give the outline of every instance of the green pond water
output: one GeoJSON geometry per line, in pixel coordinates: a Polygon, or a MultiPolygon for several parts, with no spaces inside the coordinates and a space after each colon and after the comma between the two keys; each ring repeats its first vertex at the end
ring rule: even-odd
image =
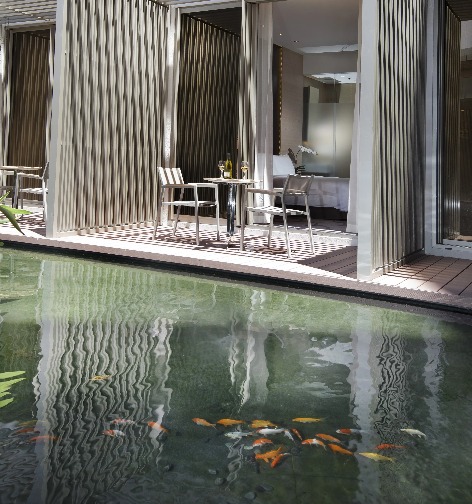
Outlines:
{"type": "Polygon", "coordinates": [[[472,503],[472,354],[471,321],[466,317],[369,305],[367,301],[308,295],[221,280],[3,248],[0,253],[0,373],[22,371],[25,379],[14,384],[0,400],[14,399],[0,408],[0,503],[9,503],[349,503],[472,503]],[[297,428],[302,439],[313,439],[319,434],[334,435],[351,455],[301,443],[291,429],[297,428]],[[274,442],[255,449],[251,444],[262,435],[249,424],[255,419],[270,421],[285,430],[264,435],[274,442]],[[254,455],[279,448],[287,455],[274,467],[254,455]],[[231,427],[196,425],[194,417],[214,423],[224,418],[247,422],[231,427]],[[385,455],[393,460],[373,460],[359,454],[364,452],[385,455]],[[322,420],[305,424],[293,421],[301,416],[322,420]],[[337,434],[340,428],[358,429],[356,435],[337,434]],[[417,437],[400,430],[417,429],[427,437],[417,437]],[[378,444],[392,444],[401,447],[379,450],[378,444]],[[154,421],[169,432],[148,426],[154,421]]]}

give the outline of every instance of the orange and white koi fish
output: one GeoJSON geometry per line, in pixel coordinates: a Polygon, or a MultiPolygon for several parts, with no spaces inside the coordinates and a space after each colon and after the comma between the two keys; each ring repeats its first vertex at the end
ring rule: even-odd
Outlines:
{"type": "Polygon", "coordinates": [[[260,453],[255,455],[255,459],[258,460],[263,460],[269,464],[270,460],[274,459],[281,453],[282,449],[282,447],[277,448],[279,449],[269,451],[264,453],[260,453]]]}
{"type": "Polygon", "coordinates": [[[356,429],[346,428],[342,428],[335,431],[339,434],[349,435],[358,434],[362,433],[362,430],[356,429]]]}
{"type": "Polygon", "coordinates": [[[231,426],[245,423],[245,422],[241,420],[225,419],[221,419],[216,422],[216,424],[217,424],[225,426],[231,426]]]}
{"type": "Polygon", "coordinates": [[[377,461],[388,461],[393,462],[394,460],[393,458],[384,456],[380,454],[376,453],[364,452],[362,452],[357,454],[377,461]]]}
{"type": "Polygon", "coordinates": [[[282,433],[287,429],[277,427],[275,428],[262,428],[257,430],[258,433],[264,436],[269,435],[273,435],[282,433]]]}
{"type": "Polygon", "coordinates": [[[390,444],[388,443],[384,443],[376,446],[377,451],[378,450],[383,450],[400,449],[404,449],[407,447],[403,445],[390,444]]]}
{"type": "Polygon", "coordinates": [[[336,443],[342,443],[340,440],[330,435],[326,434],[316,434],[316,437],[329,441],[336,443]]]}
{"type": "Polygon", "coordinates": [[[39,431],[36,431],[35,427],[26,427],[15,431],[15,433],[16,435],[21,434],[30,434],[39,431]]]}
{"type": "Polygon", "coordinates": [[[335,444],[329,444],[327,445],[333,452],[342,454],[354,456],[354,453],[335,444]]]}
{"type": "Polygon", "coordinates": [[[110,422],[111,424],[120,425],[131,425],[135,424],[135,421],[129,419],[117,418],[110,422]]]}
{"type": "Polygon", "coordinates": [[[29,440],[31,442],[40,442],[57,441],[58,439],[58,437],[57,436],[45,435],[40,435],[34,437],[29,440]]]}
{"type": "Polygon", "coordinates": [[[166,428],[157,422],[149,421],[148,424],[148,426],[157,431],[162,432],[168,433],[170,432],[169,429],[166,428]]]}
{"type": "Polygon", "coordinates": [[[111,378],[111,375],[96,375],[89,380],[92,381],[103,381],[107,379],[111,378]]]}
{"type": "Polygon", "coordinates": [[[418,430],[409,428],[404,428],[406,429],[400,429],[401,432],[404,432],[412,436],[416,436],[421,438],[425,438],[426,440],[426,435],[422,432],[418,430]]]}
{"type": "Polygon", "coordinates": [[[311,423],[320,422],[324,420],[324,418],[319,418],[303,417],[300,417],[292,419],[293,422],[307,423],[311,423]]]}
{"type": "Polygon", "coordinates": [[[295,428],[291,428],[291,431],[297,436],[300,441],[303,441],[303,437],[299,431],[295,428]]]}
{"type": "Polygon", "coordinates": [[[216,428],[216,424],[209,423],[209,422],[204,419],[200,418],[192,418],[193,422],[200,426],[211,427],[216,428]]]}
{"type": "Polygon", "coordinates": [[[284,435],[287,437],[292,441],[294,441],[294,438],[291,432],[289,431],[291,430],[285,429],[284,431],[284,435]]]}
{"type": "Polygon", "coordinates": [[[274,444],[272,443],[274,442],[267,438],[258,438],[260,439],[256,439],[252,444],[253,447],[261,446],[267,444],[274,444]]]}
{"type": "Polygon", "coordinates": [[[109,430],[105,430],[101,433],[107,436],[114,437],[124,437],[125,435],[125,433],[120,430],[114,429],[107,429],[109,430]]]}
{"type": "Polygon", "coordinates": [[[302,444],[309,445],[320,446],[324,448],[326,451],[326,444],[321,441],[315,438],[310,438],[302,441],[302,444]]]}
{"type": "Polygon", "coordinates": [[[251,428],[255,429],[267,427],[277,427],[277,425],[267,420],[263,420],[255,419],[257,420],[253,420],[250,426],[251,428]]]}
{"type": "Polygon", "coordinates": [[[274,458],[271,463],[271,468],[274,468],[281,463],[283,459],[286,459],[284,458],[290,455],[290,454],[286,452],[287,453],[281,453],[274,458]]]}

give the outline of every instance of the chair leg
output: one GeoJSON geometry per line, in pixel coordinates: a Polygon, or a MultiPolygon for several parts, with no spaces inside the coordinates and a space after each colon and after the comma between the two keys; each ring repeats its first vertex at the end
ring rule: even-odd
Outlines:
{"type": "Polygon", "coordinates": [[[268,248],[271,248],[271,242],[273,226],[274,215],[272,214],[270,214],[269,226],[268,239],[268,248]]]}
{"type": "Polygon", "coordinates": [[[283,214],[284,228],[286,241],[287,253],[288,258],[292,257],[291,256],[290,242],[289,237],[287,221],[287,217],[286,213],[285,206],[286,205],[282,204],[283,210],[283,214]]]}
{"type": "Polygon", "coordinates": [[[154,227],[153,239],[156,239],[157,235],[157,228],[161,218],[161,214],[163,203],[165,189],[162,189],[158,200],[158,206],[155,220],[154,227]]]}
{"type": "Polygon", "coordinates": [[[312,229],[311,218],[310,211],[307,200],[306,202],[306,206],[307,216],[308,227],[309,237],[311,249],[311,253],[314,254],[314,247],[312,229]]]}
{"type": "Polygon", "coordinates": [[[198,213],[199,208],[198,205],[196,205],[195,210],[196,228],[196,245],[199,246],[199,211],[198,213]]]}
{"type": "Polygon", "coordinates": [[[217,199],[216,202],[216,210],[215,208],[216,213],[216,217],[217,235],[217,241],[221,240],[220,239],[220,234],[219,217],[219,203],[217,199]]]}
{"type": "Polygon", "coordinates": [[[46,222],[47,210],[47,190],[44,185],[44,182],[43,184],[43,216],[44,222],[46,222]]]}

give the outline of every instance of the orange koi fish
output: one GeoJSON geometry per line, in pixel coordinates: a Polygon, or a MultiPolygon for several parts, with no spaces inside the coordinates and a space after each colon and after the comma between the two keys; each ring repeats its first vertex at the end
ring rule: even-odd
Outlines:
{"type": "Polygon", "coordinates": [[[289,456],[289,453],[281,453],[275,457],[272,461],[271,464],[271,468],[274,468],[281,463],[282,460],[286,458],[285,457],[289,456]]]}
{"type": "Polygon", "coordinates": [[[315,438],[309,438],[311,439],[306,439],[302,441],[302,444],[308,445],[312,445],[316,446],[317,445],[323,447],[326,451],[326,444],[321,441],[315,438]]]}
{"type": "Polygon", "coordinates": [[[162,432],[169,433],[170,431],[157,422],[149,421],[148,424],[148,426],[157,431],[162,432]]]}
{"type": "Polygon", "coordinates": [[[362,431],[358,429],[344,428],[342,428],[335,431],[337,432],[335,433],[347,435],[358,434],[362,433],[362,431]]]}
{"type": "Polygon", "coordinates": [[[109,430],[105,430],[101,433],[104,435],[112,437],[121,437],[125,436],[125,433],[119,430],[115,429],[107,429],[109,430]]]}
{"type": "Polygon", "coordinates": [[[360,453],[357,454],[377,461],[388,461],[393,462],[394,460],[393,458],[384,456],[380,454],[376,453],[364,452],[360,453]]]}
{"type": "Polygon", "coordinates": [[[277,425],[267,420],[263,420],[255,419],[257,420],[253,420],[250,426],[251,428],[255,429],[267,427],[277,427],[277,425]]]}
{"type": "Polygon", "coordinates": [[[336,443],[342,443],[340,440],[330,435],[326,434],[316,434],[316,437],[329,441],[336,443]]]}
{"type": "Polygon", "coordinates": [[[260,438],[256,440],[252,443],[253,448],[254,447],[261,446],[265,444],[273,444],[273,443],[270,439],[266,438],[260,438]]]}
{"type": "Polygon", "coordinates": [[[216,422],[216,423],[220,425],[227,426],[231,426],[245,423],[245,422],[241,420],[225,419],[221,419],[216,422]]]}
{"type": "Polygon", "coordinates": [[[376,446],[376,449],[379,450],[402,449],[406,448],[406,446],[402,445],[398,445],[394,444],[384,443],[385,444],[380,444],[376,446]]]}
{"type": "Polygon", "coordinates": [[[30,439],[29,441],[32,442],[40,442],[55,441],[59,440],[57,436],[45,435],[39,435],[41,436],[36,436],[30,439]]]}
{"type": "Polygon", "coordinates": [[[255,456],[256,460],[263,460],[269,464],[270,460],[274,459],[279,455],[282,450],[282,447],[279,447],[278,449],[263,453],[257,454],[255,456]]]}
{"type": "Polygon", "coordinates": [[[102,381],[111,378],[111,375],[96,375],[89,380],[92,381],[102,381]]]}
{"type": "Polygon", "coordinates": [[[193,422],[200,426],[211,427],[216,428],[216,424],[209,423],[209,422],[203,419],[199,418],[192,418],[193,422]]]}
{"type": "Polygon", "coordinates": [[[342,454],[354,456],[354,453],[335,444],[328,444],[328,447],[334,452],[340,453],[342,454]]]}
{"type": "Polygon", "coordinates": [[[324,420],[324,418],[319,418],[303,417],[300,417],[292,419],[293,422],[307,423],[311,423],[320,422],[324,420]]]}

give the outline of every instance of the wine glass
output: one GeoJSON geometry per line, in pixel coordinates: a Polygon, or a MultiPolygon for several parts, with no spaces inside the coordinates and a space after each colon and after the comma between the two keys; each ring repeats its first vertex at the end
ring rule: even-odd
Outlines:
{"type": "Polygon", "coordinates": [[[242,160],[241,165],[242,178],[245,179],[247,178],[247,173],[249,168],[249,164],[247,161],[243,161],[242,160]]]}
{"type": "Polygon", "coordinates": [[[220,171],[220,178],[224,178],[223,173],[225,168],[225,164],[223,160],[220,160],[218,163],[218,167],[220,171]]]}

